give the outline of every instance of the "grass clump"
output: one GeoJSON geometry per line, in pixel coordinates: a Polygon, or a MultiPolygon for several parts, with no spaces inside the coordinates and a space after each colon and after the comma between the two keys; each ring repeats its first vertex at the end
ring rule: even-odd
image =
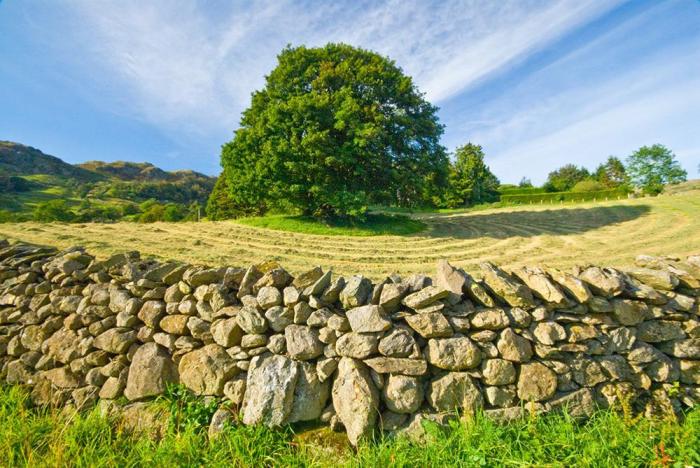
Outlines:
{"type": "Polygon", "coordinates": [[[163,404],[180,419],[159,439],[127,432],[113,420],[101,416],[97,409],[79,413],[32,407],[26,390],[19,387],[0,387],[0,465],[5,466],[283,466],[563,466],[697,466],[700,462],[700,409],[691,410],[682,422],[672,420],[630,419],[612,410],[599,411],[585,423],[563,414],[551,414],[539,417],[530,416],[506,425],[500,425],[480,415],[470,420],[455,421],[446,429],[427,423],[425,442],[416,443],[404,438],[379,438],[360,447],[357,451],[337,442],[339,436],[324,428],[311,437],[296,433],[291,427],[274,430],[259,426],[228,426],[216,439],[208,440],[205,421],[214,407],[203,399],[176,389],[155,405],[163,404]]]}
{"type": "Polygon", "coordinates": [[[276,230],[318,235],[357,236],[408,235],[418,233],[426,229],[426,225],[422,222],[407,216],[383,214],[369,214],[364,219],[342,218],[335,218],[323,220],[307,216],[271,215],[260,217],[239,218],[236,222],[249,226],[276,230]]]}

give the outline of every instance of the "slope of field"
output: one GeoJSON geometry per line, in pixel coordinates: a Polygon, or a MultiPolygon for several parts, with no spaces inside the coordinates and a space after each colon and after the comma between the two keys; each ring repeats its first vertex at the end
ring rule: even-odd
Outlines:
{"type": "Polygon", "coordinates": [[[376,279],[395,271],[401,274],[432,272],[438,259],[444,258],[474,273],[480,261],[491,260],[507,267],[540,264],[565,268],[585,263],[621,266],[630,265],[637,254],[684,255],[700,252],[700,191],[690,191],[678,195],[584,204],[529,206],[456,214],[416,214],[429,228],[415,235],[362,237],[326,236],[285,232],[246,226],[237,222],[159,223],[148,225],[128,223],[102,224],[46,224],[32,223],[0,224],[0,237],[60,246],[83,245],[100,256],[126,250],[140,250],[143,255],[205,264],[242,265],[274,259],[293,272],[298,272],[318,263],[342,274],[363,273],[376,279]]]}

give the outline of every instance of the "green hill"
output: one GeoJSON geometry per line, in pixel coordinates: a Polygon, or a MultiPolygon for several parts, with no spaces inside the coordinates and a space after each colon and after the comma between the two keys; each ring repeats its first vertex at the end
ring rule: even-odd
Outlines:
{"type": "Polygon", "coordinates": [[[48,155],[35,148],[17,143],[6,141],[0,141],[0,176],[13,176],[50,175],[69,178],[83,182],[95,181],[105,179],[100,174],[81,167],[69,164],[54,156],[48,155]]]}
{"type": "Polygon", "coordinates": [[[157,220],[163,218],[165,211],[169,209],[169,217],[175,220],[184,218],[197,212],[197,206],[203,206],[212,190],[216,179],[194,171],[186,170],[168,172],[149,163],[91,161],[74,165],[32,147],[8,141],[0,141],[0,221],[18,221],[41,217],[38,211],[48,204],[50,212],[63,211],[65,216],[49,216],[47,220],[63,218],[82,221],[99,220],[137,219],[147,211],[154,211],[147,218],[157,220]]]}

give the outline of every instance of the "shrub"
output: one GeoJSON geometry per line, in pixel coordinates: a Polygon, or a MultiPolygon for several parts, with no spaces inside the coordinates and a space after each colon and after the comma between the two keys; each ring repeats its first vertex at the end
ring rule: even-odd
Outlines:
{"type": "Polygon", "coordinates": [[[602,183],[592,179],[587,179],[577,183],[571,190],[573,192],[591,192],[602,191],[607,190],[607,187],[602,183]]]}
{"type": "Polygon", "coordinates": [[[65,200],[51,200],[38,204],[33,210],[32,214],[35,221],[46,222],[60,221],[61,222],[69,222],[75,220],[75,215],[69,208],[65,200]]]}

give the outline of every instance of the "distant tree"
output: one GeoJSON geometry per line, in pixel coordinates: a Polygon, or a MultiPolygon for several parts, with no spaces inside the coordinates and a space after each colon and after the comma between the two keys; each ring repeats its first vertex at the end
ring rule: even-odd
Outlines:
{"type": "Polygon", "coordinates": [[[642,190],[643,192],[656,195],[662,192],[665,184],[676,184],[687,180],[687,173],[680,165],[677,161],[675,155],[671,150],[660,144],[656,144],[650,147],[644,146],[627,158],[627,171],[634,186],[642,190]]]}
{"type": "Polygon", "coordinates": [[[34,220],[44,222],[51,222],[55,221],[68,222],[75,220],[75,215],[68,206],[65,200],[51,200],[39,204],[35,207],[32,213],[34,220]]]}
{"type": "Polygon", "coordinates": [[[614,156],[609,156],[606,161],[598,166],[593,174],[593,178],[604,185],[604,186],[609,188],[622,186],[627,184],[629,181],[625,166],[620,159],[614,156]]]}
{"type": "Polygon", "coordinates": [[[523,177],[520,181],[518,185],[519,187],[524,188],[529,188],[533,187],[533,185],[530,179],[531,178],[523,177]]]}
{"type": "Polygon", "coordinates": [[[469,143],[458,148],[455,153],[455,160],[449,175],[448,204],[451,206],[472,205],[498,200],[498,190],[500,183],[498,179],[484,162],[484,154],[481,146],[469,143]]]}
{"type": "Polygon", "coordinates": [[[323,47],[287,47],[279,54],[277,67],[266,77],[265,87],[253,94],[250,107],[243,112],[240,126],[232,141],[223,146],[221,160],[234,206],[260,210],[272,207],[317,216],[362,215],[371,203],[411,205],[428,202],[446,180],[447,155],[439,140],[443,130],[437,116],[437,108],[426,101],[413,82],[394,62],[376,53],[342,44],[329,44],[323,47]]]}
{"type": "Polygon", "coordinates": [[[573,164],[568,164],[550,173],[544,187],[548,192],[561,192],[571,190],[577,183],[590,177],[589,171],[583,167],[580,168],[573,164]]]}

